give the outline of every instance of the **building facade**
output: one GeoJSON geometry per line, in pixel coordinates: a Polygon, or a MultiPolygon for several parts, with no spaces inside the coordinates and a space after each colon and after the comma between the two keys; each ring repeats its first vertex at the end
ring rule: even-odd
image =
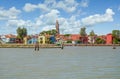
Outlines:
{"type": "Polygon", "coordinates": [[[107,34],[106,37],[106,44],[112,44],[113,40],[113,38],[112,34],[107,34]]]}

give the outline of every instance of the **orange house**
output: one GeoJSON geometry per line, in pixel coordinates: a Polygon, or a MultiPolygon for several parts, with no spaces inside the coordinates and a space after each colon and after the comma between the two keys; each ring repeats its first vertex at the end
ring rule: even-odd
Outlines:
{"type": "Polygon", "coordinates": [[[71,40],[74,41],[80,40],[80,34],[71,34],[71,40]]]}
{"type": "Polygon", "coordinates": [[[106,44],[112,44],[113,38],[112,34],[107,34],[106,37],[106,44]]]}
{"type": "Polygon", "coordinates": [[[65,41],[69,40],[74,41],[80,40],[80,35],[78,34],[71,34],[70,36],[60,35],[57,36],[57,38],[61,38],[65,41]]]}

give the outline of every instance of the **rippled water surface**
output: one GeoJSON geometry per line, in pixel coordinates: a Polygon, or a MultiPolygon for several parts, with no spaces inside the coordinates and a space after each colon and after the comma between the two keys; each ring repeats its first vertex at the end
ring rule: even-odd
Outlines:
{"type": "Polygon", "coordinates": [[[76,47],[72,46],[74,47],[66,47],[62,50],[59,48],[41,48],[40,51],[35,51],[31,48],[0,48],[0,79],[120,79],[120,47],[115,48],[117,49],[112,49],[112,47],[76,47]]]}

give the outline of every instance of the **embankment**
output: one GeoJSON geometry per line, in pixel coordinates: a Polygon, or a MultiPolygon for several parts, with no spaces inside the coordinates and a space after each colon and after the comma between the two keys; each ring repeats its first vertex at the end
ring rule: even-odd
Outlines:
{"type": "MultiPolygon", "coordinates": [[[[34,44],[26,44],[28,45],[22,44],[0,44],[0,48],[34,48],[34,44]]],[[[64,46],[120,46],[120,44],[114,44],[116,45],[110,44],[64,44],[64,46]]],[[[42,44],[38,46],[41,48],[60,48],[62,47],[55,44],[42,44]]]]}
{"type": "MultiPolygon", "coordinates": [[[[22,44],[0,44],[0,48],[34,48],[34,44],[26,44],[28,45],[22,44]]],[[[40,48],[59,48],[61,47],[54,44],[45,44],[43,45],[39,45],[40,48]]]]}

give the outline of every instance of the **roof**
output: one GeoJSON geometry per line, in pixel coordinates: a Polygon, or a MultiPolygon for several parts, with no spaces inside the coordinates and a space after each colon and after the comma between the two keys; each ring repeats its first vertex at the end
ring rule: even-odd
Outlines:
{"type": "Polygon", "coordinates": [[[7,38],[16,38],[18,36],[11,34],[9,34],[4,36],[7,38]]]}

